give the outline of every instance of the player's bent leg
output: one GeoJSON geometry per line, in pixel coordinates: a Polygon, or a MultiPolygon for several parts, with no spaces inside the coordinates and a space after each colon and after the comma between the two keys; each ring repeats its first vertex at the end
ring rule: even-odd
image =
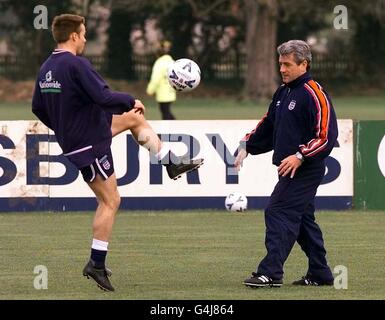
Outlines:
{"type": "Polygon", "coordinates": [[[157,135],[149,124],[144,115],[135,112],[132,110],[119,115],[113,115],[111,126],[112,135],[113,137],[126,130],[130,130],[134,138],[139,144],[147,149],[154,154],[158,153],[162,146],[161,141],[157,135]]]}
{"type": "Polygon", "coordinates": [[[169,150],[165,150],[162,145],[162,143],[158,136],[147,121],[144,116],[131,110],[121,115],[113,115],[111,126],[112,134],[114,136],[126,130],[130,129],[133,136],[138,143],[139,144],[147,149],[162,164],[166,166],[167,173],[171,179],[175,180],[181,177],[182,174],[190,172],[199,168],[203,163],[203,159],[195,159],[193,160],[185,158],[176,157],[173,162],[169,150]]]}
{"type": "MultiPolygon", "coordinates": [[[[134,130],[136,139],[139,134],[139,130],[148,128],[152,129],[144,115],[138,112],[134,112],[134,109],[119,115],[114,114],[112,118],[111,129],[113,137],[124,131],[129,130],[134,130]]],[[[155,140],[159,140],[158,136],[155,140]]]]}

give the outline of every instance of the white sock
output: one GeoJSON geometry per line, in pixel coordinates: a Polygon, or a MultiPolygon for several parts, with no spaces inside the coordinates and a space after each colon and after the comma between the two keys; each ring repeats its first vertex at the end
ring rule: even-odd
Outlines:
{"type": "Polygon", "coordinates": [[[94,238],[92,242],[92,249],[98,250],[101,251],[108,251],[108,244],[110,243],[100,240],[94,238]]]}
{"type": "Polygon", "coordinates": [[[155,156],[159,161],[163,159],[170,151],[170,149],[169,148],[164,146],[163,144],[160,150],[156,155],[155,153],[155,156]]]}

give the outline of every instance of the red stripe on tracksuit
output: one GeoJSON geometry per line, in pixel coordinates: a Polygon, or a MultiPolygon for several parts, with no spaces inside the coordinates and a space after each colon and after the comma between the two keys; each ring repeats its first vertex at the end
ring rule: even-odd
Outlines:
{"type": "Polygon", "coordinates": [[[329,109],[330,109],[329,102],[325,94],[320,86],[315,82],[315,81],[311,80],[304,85],[305,89],[310,93],[314,100],[317,108],[317,122],[315,130],[316,132],[316,138],[312,139],[306,144],[300,146],[301,153],[306,157],[310,157],[313,156],[324,149],[328,142],[328,133],[330,112],[329,109]]]}
{"type": "Polygon", "coordinates": [[[245,135],[246,136],[242,138],[241,141],[248,141],[250,137],[258,128],[263,122],[267,117],[267,112],[258,123],[256,127],[249,133],[245,135]]]}

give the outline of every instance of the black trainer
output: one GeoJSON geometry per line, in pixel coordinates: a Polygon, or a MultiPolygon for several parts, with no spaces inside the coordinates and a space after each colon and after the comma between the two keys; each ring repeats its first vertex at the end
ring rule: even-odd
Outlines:
{"type": "Polygon", "coordinates": [[[283,281],[281,280],[273,279],[267,276],[260,274],[255,273],[253,272],[251,277],[247,279],[244,280],[243,284],[249,287],[255,288],[264,287],[281,287],[283,283],[283,281]]]}
{"type": "Polygon", "coordinates": [[[171,179],[176,180],[181,177],[182,174],[190,172],[197,169],[203,164],[204,160],[202,159],[186,160],[184,159],[178,164],[171,163],[166,165],[165,164],[166,168],[168,174],[171,179]]]}
{"type": "Polygon", "coordinates": [[[317,281],[307,276],[305,276],[300,279],[301,280],[297,280],[292,283],[293,285],[302,286],[332,286],[334,283],[334,281],[317,281]]]}
{"type": "Polygon", "coordinates": [[[90,259],[83,270],[83,276],[86,276],[88,280],[90,276],[97,283],[98,287],[105,291],[113,291],[115,290],[112,286],[108,278],[108,277],[112,275],[112,271],[106,268],[104,269],[98,269],[94,267],[94,262],[90,259]]]}

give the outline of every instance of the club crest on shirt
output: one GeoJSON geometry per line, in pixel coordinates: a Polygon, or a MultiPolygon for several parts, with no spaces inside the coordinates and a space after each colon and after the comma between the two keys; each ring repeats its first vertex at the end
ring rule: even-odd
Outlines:
{"type": "Polygon", "coordinates": [[[109,161],[108,162],[108,157],[109,156],[105,155],[99,160],[99,162],[105,170],[109,170],[111,167],[111,165],[109,161]]]}
{"type": "Polygon", "coordinates": [[[289,103],[288,108],[290,111],[294,109],[296,104],[296,102],[297,101],[293,100],[289,103]]]}
{"type": "Polygon", "coordinates": [[[111,166],[108,160],[106,159],[102,164],[102,165],[105,170],[109,170],[111,166]]]}

